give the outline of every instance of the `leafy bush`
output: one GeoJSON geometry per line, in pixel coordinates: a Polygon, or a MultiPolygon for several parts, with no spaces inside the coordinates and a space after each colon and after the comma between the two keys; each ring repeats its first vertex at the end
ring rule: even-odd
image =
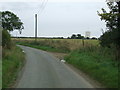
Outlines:
{"type": "Polygon", "coordinates": [[[6,48],[9,48],[10,50],[11,46],[11,40],[10,35],[7,30],[2,30],[2,46],[6,48]]]}

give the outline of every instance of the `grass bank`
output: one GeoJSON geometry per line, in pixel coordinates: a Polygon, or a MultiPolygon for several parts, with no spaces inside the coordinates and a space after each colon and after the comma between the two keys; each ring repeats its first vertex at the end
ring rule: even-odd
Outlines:
{"type": "Polygon", "coordinates": [[[77,50],[76,50],[72,52],[67,56],[65,58],[66,61],[71,64],[78,68],[84,72],[88,75],[89,75],[94,79],[98,81],[107,88],[118,88],[118,62],[114,60],[114,52],[111,52],[111,50],[107,48],[94,47],[92,48],[84,48],[77,50]]]}
{"type": "Polygon", "coordinates": [[[12,49],[3,49],[3,54],[2,58],[3,56],[2,61],[2,88],[6,88],[11,87],[11,86],[14,82],[16,79],[16,77],[21,66],[23,66],[23,63],[25,59],[24,57],[24,53],[22,51],[19,47],[12,47],[12,49]]]}

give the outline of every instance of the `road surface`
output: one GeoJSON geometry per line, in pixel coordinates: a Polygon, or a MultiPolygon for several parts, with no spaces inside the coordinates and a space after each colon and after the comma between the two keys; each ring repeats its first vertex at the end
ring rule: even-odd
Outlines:
{"type": "Polygon", "coordinates": [[[41,50],[36,49],[24,46],[20,46],[24,51],[26,55],[26,63],[23,69],[24,69],[21,76],[16,85],[16,88],[94,88],[91,84],[69,67],[65,64],[61,62],[55,57],[53,55],[41,50]]]}

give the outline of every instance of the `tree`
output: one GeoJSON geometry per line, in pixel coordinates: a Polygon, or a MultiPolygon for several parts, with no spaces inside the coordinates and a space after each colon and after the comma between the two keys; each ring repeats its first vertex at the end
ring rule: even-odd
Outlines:
{"type": "Polygon", "coordinates": [[[107,4],[110,10],[110,12],[108,12],[104,9],[102,7],[102,12],[104,13],[99,13],[98,11],[98,15],[101,16],[101,20],[105,20],[107,28],[107,30],[110,30],[111,31],[117,27],[117,17],[118,13],[116,12],[118,12],[117,5],[116,3],[115,6],[113,2],[108,2],[107,4]]]}
{"type": "Polygon", "coordinates": [[[67,39],[70,39],[70,37],[67,37],[67,39]]]}
{"type": "Polygon", "coordinates": [[[76,39],[76,35],[74,33],[71,37],[71,39],[76,39]]]}
{"type": "Polygon", "coordinates": [[[93,37],[90,39],[97,40],[97,38],[95,37],[93,37]]]}
{"type": "MultiPolygon", "coordinates": [[[[80,34],[74,35],[76,34],[72,34],[71,39],[83,39],[85,37],[80,34]]],[[[70,37],[69,38],[70,40],[70,37]]]]}
{"type": "Polygon", "coordinates": [[[3,11],[2,14],[2,18],[1,16],[2,22],[2,26],[4,30],[8,30],[11,31],[15,30],[15,29],[20,31],[21,34],[21,30],[24,29],[23,24],[19,18],[20,17],[17,17],[14,13],[7,11],[3,11]]]}
{"type": "MultiPolygon", "coordinates": [[[[98,14],[101,18],[101,20],[105,20],[106,24],[107,30],[102,36],[103,37],[100,39],[102,44],[103,40],[102,39],[104,37],[107,36],[104,34],[112,33],[114,33],[109,36],[111,39],[109,39],[109,44],[112,44],[113,43],[117,45],[120,45],[120,28],[119,30],[120,27],[118,26],[120,22],[118,22],[119,20],[118,19],[120,15],[118,7],[118,4],[113,2],[108,2],[107,4],[110,10],[108,13],[105,9],[102,8],[102,12],[104,13],[99,13],[98,11],[98,14]]],[[[107,42],[107,39],[106,40],[107,42]]]]}
{"type": "Polygon", "coordinates": [[[99,13],[98,14],[101,18],[102,21],[103,19],[106,23],[107,31],[103,33],[104,34],[100,37],[101,45],[104,46],[111,47],[111,45],[115,45],[115,47],[116,47],[119,54],[120,54],[120,2],[107,2],[108,8],[111,10],[108,12],[104,9],[102,7],[102,13],[97,12],[99,13]]]}
{"type": "Polygon", "coordinates": [[[1,12],[2,16],[1,14],[0,20],[2,23],[2,30],[3,28],[2,32],[3,36],[2,34],[2,46],[5,47],[9,47],[10,45],[10,40],[11,42],[10,37],[10,36],[8,32],[15,30],[19,30],[20,34],[21,34],[22,29],[24,28],[23,25],[23,24],[19,18],[20,17],[18,17],[13,13],[9,11],[5,11],[1,12]]]}
{"type": "Polygon", "coordinates": [[[77,39],[83,39],[84,37],[85,36],[81,36],[81,34],[77,34],[77,39]]]}

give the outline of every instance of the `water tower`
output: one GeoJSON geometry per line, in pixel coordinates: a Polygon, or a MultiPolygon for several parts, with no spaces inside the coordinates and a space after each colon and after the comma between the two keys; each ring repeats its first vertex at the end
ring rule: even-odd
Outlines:
{"type": "Polygon", "coordinates": [[[86,31],[85,34],[85,38],[90,38],[91,31],[90,33],[90,31],[86,31]]]}

